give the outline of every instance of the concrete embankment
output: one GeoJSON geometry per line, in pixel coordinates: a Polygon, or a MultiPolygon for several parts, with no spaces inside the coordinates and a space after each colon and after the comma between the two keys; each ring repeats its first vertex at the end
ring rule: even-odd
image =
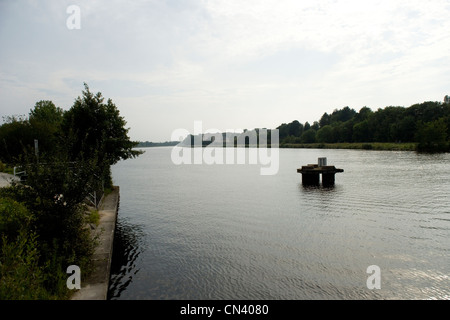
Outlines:
{"type": "Polygon", "coordinates": [[[99,244],[94,254],[93,259],[95,270],[88,278],[81,281],[81,289],[75,292],[70,300],[107,300],[110,275],[111,262],[113,249],[114,235],[120,196],[119,187],[114,187],[113,191],[105,197],[99,209],[100,221],[98,226],[95,231],[100,233],[99,244]]]}

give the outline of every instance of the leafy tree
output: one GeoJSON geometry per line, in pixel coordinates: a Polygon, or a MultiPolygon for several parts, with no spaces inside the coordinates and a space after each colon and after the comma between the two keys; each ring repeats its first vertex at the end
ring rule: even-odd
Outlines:
{"type": "Polygon", "coordinates": [[[341,129],[340,142],[353,142],[352,137],[353,139],[353,129],[354,123],[351,118],[350,120],[349,120],[345,122],[340,125],[341,129]]]}
{"type": "Polygon", "coordinates": [[[52,101],[43,100],[38,102],[37,102],[34,108],[30,110],[28,121],[31,127],[33,138],[38,140],[39,154],[47,154],[50,156],[59,151],[58,145],[66,143],[61,138],[61,125],[63,118],[63,110],[60,108],[55,106],[52,101]]]}
{"type": "Polygon", "coordinates": [[[351,119],[355,116],[356,112],[354,109],[351,109],[347,106],[340,110],[335,109],[331,115],[330,116],[330,123],[332,124],[335,122],[345,122],[351,119]]]}
{"type": "Polygon", "coordinates": [[[1,249],[0,256],[0,300],[33,300],[56,299],[46,288],[45,285],[46,276],[44,272],[45,268],[39,265],[39,246],[36,234],[33,232],[27,232],[24,230],[20,230],[19,235],[13,239],[3,235],[0,239],[0,245],[1,249]]]}
{"type": "Polygon", "coordinates": [[[324,113],[319,122],[319,125],[321,128],[327,125],[330,125],[331,123],[330,119],[330,115],[327,114],[329,113],[324,113]]]}
{"type": "Polygon", "coordinates": [[[419,127],[416,135],[416,139],[419,143],[418,148],[419,151],[434,152],[445,151],[448,149],[447,138],[447,126],[444,119],[442,117],[441,119],[422,124],[419,127]]]}
{"type": "Polygon", "coordinates": [[[23,152],[26,147],[34,143],[34,137],[32,128],[27,120],[21,117],[17,117],[13,116],[7,118],[5,123],[0,127],[0,160],[4,162],[9,164],[13,164],[23,152]]]}
{"type": "Polygon", "coordinates": [[[27,173],[26,184],[14,183],[11,187],[0,189],[0,197],[11,198],[26,207],[32,215],[29,231],[35,232],[39,243],[39,265],[45,269],[47,276],[45,280],[45,287],[51,292],[64,292],[64,285],[65,269],[68,265],[76,264],[87,273],[91,268],[90,259],[96,243],[92,238],[89,231],[86,227],[85,209],[83,203],[87,195],[96,185],[98,180],[95,174],[96,168],[95,158],[88,161],[69,162],[67,157],[57,158],[56,154],[48,158],[43,158],[41,163],[35,162],[34,153],[31,149],[26,149],[19,165],[27,173]]]}
{"type": "Polygon", "coordinates": [[[314,129],[310,129],[306,131],[305,130],[301,137],[301,143],[312,143],[316,142],[316,132],[314,129]]]}
{"type": "Polygon", "coordinates": [[[373,113],[371,109],[367,107],[362,107],[359,112],[356,114],[354,118],[356,122],[361,122],[368,119],[373,113]]]}
{"type": "Polygon", "coordinates": [[[105,104],[104,99],[99,91],[97,94],[91,93],[87,84],[85,84],[85,90],[82,97],[78,97],[71,109],[65,113],[62,125],[62,129],[66,134],[66,140],[69,146],[69,157],[71,161],[76,161],[90,159],[96,159],[96,165],[99,171],[98,173],[108,186],[111,182],[110,166],[121,160],[135,157],[143,152],[132,149],[139,143],[131,141],[128,135],[129,129],[125,127],[126,122],[113,102],[109,98],[105,104]]]}
{"type": "Polygon", "coordinates": [[[399,142],[412,142],[416,140],[414,140],[416,129],[416,122],[413,116],[409,115],[391,124],[391,135],[394,141],[399,142]]]}
{"type": "Polygon", "coordinates": [[[278,127],[277,128],[279,131],[279,140],[283,140],[290,136],[295,137],[299,137],[303,134],[304,129],[303,125],[297,120],[294,120],[294,121],[288,124],[284,123],[278,127]]]}
{"type": "Polygon", "coordinates": [[[303,126],[299,121],[295,120],[293,122],[289,124],[289,135],[292,136],[296,137],[300,137],[303,131],[303,126]]]}
{"type": "Polygon", "coordinates": [[[18,235],[21,230],[28,227],[33,219],[33,217],[27,208],[22,204],[9,197],[0,197],[0,237],[5,236],[10,239],[14,239],[18,235]]]}
{"type": "Polygon", "coordinates": [[[105,103],[101,93],[92,94],[86,84],[82,98],[78,97],[70,110],[65,112],[50,101],[39,101],[30,112],[28,119],[20,117],[8,117],[0,129],[0,159],[20,166],[26,173],[26,184],[15,183],[10,187],[0,189],[0,232],[1,240],[0,263],[0,298],[24,299],[47,298],[56,294],[59,298],[66,294],[65,281],[67,277],[64,269],[71,264],[77,264],[87,274],[91,268],[90,259],[96,243],[86,226],[86,209],[83,203],[89,193],[98,188],[102,180],[111,183],[110,167],[119,160],[137,156],[140,152],[132,149],[137,143],[130,141],[125,121],[110,99],[105,103]],[[34,151],[34,139],[38,139],[40,152],[38,163],[34,151]]]}
{"type": "Polygon", "coordinates": [[[59,143],[65,143],[57,138],[60,134],[60,127],[63,117],[63,110],[56,107],[51,101],[43,100],[36,103],[35,107],[30,110],[29,117],[21,116],[17,116],[7,117],[5,122],[0,128],[0,159],[10,164],[17,162],[20,156],[24,154],[26,148],[34,147],[34,140],[38,139],[39,153],[51,154],[57,151],[59,143]]]}
{"type": "Polygon", "coordinates": [[[311,125],[311,129],[315,129],[313,130],[318,131],[320,127],[319,123],[318,121],[314,121],[312,127],[311,125]]]}
{"type": "Polygon", "coordinates": [[[363,121],[355,124],[353,128],[353,141],[358,142],[369,142],[371,141],[369,129],[369,125],[367,119],[363,121]]]}
{"type": "Polygon", "coordinates": [[[393,123],[397,122],[404,117],[404,113],[405,109],[402,107],[395,107],[391,106],[383,109],[380,108],[368,119],[369,121],[370,130],[373,134],[373,140],[377,142],[395,142],[394,136],[391,132],[392,126],[393,123]]]}
{"type": "Polygon", "coordinates": [[[306,121],[299,142],[292,133],[291,124],[284,124],[279,127],[281,143],[306,143],[305,141],[332,142],[420,142],[420,149],[436,149],[443,150],[450,136],[450,98],[446,97],[443,103],[429,101],[413,105],[407,108],[396,106],[391,106],[380,108],[374,112],[369,107],[364,107],[358,112],[348,107],[339,110],[335,109],[332,114],[324,113],[319,122],[315,121],[312,126],[306,121]],[[314,140],[313,134],[304,135],[311,129],[317,133],[314,140]],[[446,138],[442,139],[442,133],[446,131],[446,138]]]}
{"type": "MultiPolygon", "coordinates": [[[[450,115],[448,116],[444,118],[443,119],[443,120],[445,123],[447,127],[447,139],[450,139],[450,115]]],[[[450,114],[450,112],[448,113],[450,114]]]]}
{"type": "Polygon", "coordinates": [[[317,131],[316,137],[317,142],[322,143],[331,143],[335,142],[334,139],[333,130],[332,126],[328,125],[325,125],[317,131]]]}
{"type": "Polygon", "coordinates": [[[428,122],[436,120],[447,115],[449,110],[446,105],[439,102],[434,102],[429,101],[419,104],[412,105],[412,106],[405,110],[406,115],[412,115],[416,121],[428,122]]]}
{"type": "Polygon", "coordinates": [[[277,127],[277,130],[279,130],[279,136],[280,140],[282,140],[289,136],[288,125],[285,123],[284,123],[277,127]]]}
{"type": "Polygon", "coordinates": [[[64,111],[60,108],[55,106],[53,102],[48,100],[41,100],[35,104],[34,108],[30,110],[29,116],[29,120],[32,121],[46,122],[52,124],[56,126],[60,124],[63,119],[63,115],[64,111]]]}
{"type": "Polygon", "coordinates": [[[311,125],[308,123],[310,122],[305,122],[304,127],[304,132],[308,131],[309,129],[310,131],[311,125]]]}

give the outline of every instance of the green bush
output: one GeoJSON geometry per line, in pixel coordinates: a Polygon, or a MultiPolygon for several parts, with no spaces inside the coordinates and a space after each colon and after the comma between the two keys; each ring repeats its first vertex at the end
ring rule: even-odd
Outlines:
{"type": "Polygon", "coordinates": [[[416,133],[416,140],[419,142],[417,148],[418,152],[443,152],[448,151],[447,132],[448,129],[444,119],[440,117],[440,119],[433,121],[428,122],[420,125],[419,129],[416,133]]]}
{"type": "Polygon", "coordinates": [[[96,225],[97,227],[99,224],[100,220],[100,216],[98,210],[94,209],[93,210],[89,210],[88,222],[96,225]]]}
{"type": "Polygon", "coordinates": [[[39,266],[39,254],[38,250],[37,237],[35,233],[31,233],[27,234],[25,230],[21,230],[16,238],[9,240],[7,236],[3,235],[1,241],[0,268],[0,300],[30,300],[55,299],[46,289],[44,285],[45,279],[43,268],[39,266]]]}
{"type": "MultiPolygon", "coordinates": [[[[30,225],[24,231],[33,231],[38,237],[37,256],[41,279],[39,283],[51,296],[60,299],[68,298],[69,292],[65,282],[67,278],[66,270],[69,265],[78,265],[83,271],[82,275],[88,275],[92,268],[91,258],[97,242],[86,227],[85,207],[80,203],[81,195],[86,187],[86,182],[78,181],[83,178],[81,170],[74,172],[63,166],[48,166],[44,167],[28,166],[27,170],[28,176],[27,185],[15,184],[8,188],[1,188],[0,193],[0,228],[8,241],[4,243],[6,252],[12,253],[10,246],[11,240],[21,230],[21,226],[30,225]],[[33,214],[32,219],[28,212],[33,214]]],[[[27,269],[25,264],[24,269],[17,273],[9,274],[8,281],[22,283],[22,278],[27,269]]],[[[28,254],[26,250],[17,248],[17,256],[24,261],[28,254]]],[[[29,290],[38,290],[35,284],[29,284],[35,286],[29,290]]],[[[7,285],[8,289],[12,284],[7,285]]],[[[14,295],[19,298],[19,294],[14,295]]]]}
{"type": "Polygon", "coordinates": [[[11,239],[17,236],[21,230],[27,227],[33,219],[32,215],[24,205],[12,199],[8,198],[0,198],[0,235],[5,236],[11,239]]]}
{"type": "MultiPolygon", "coordinates": [[[[12,187],[0,188],[0,229],[1,259],[0,295],[2,299],[38,299],[47,297],[66,298],[68,294],[65,282],[67,278],[66,270],[69,265],[77,265],[83,270],[82,277],[88,275],[93,265],[91,258],[98,241],[98,236],[93,238],[90,228],[86,228],[87,219],[85,214],[86,208],[82,205],[88,194],[105,188],[112,189],[111,166],[119,161],[138,156],[143,152],[133,149],[138,144],[129,139],[125,121],[110,98],[105,104],[101,93],[92,94],[86,84],[82,98],[77,98],[71,109],[67,111],[58,108],[50,101],[39,101],[30,113],[28,119],[20,117],[9,117],[7,122],[0,127],[0,159],[9,164],[20,167],[26,172],[26,184],[12,183],[12,187]],[[39,159],[35,156],[34,139],[39,141],[39,159]]],[[[0,171],[12,169],[0,162],[0,171]]],[[[91,222],[98,220],[98,215],[93,214],[91,222]]]]}

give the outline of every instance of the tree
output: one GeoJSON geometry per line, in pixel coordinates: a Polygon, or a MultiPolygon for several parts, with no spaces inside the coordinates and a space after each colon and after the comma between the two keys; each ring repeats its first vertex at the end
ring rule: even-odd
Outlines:
{"type": "Polygon", "coordinates": [[[277,127],[277,130],[279,130],[279,138],[282,140],[287,137],[289,136],[288,127],[289,126],[285,123],[284,123],[277,127]]]}
{"type": "Polygon", "coordinates": [[[20,157],[24,154],[26,148],[34,147],[34,140],[38,140],[39,150],[40,153],[52,154],[56,152],[58,144],[65,141],[59,141],[60,131],[60,127],[63,117],[63,110],[55,106],[52,101],[42,100],[35,104],[34,108],[30,110],[29,117],[21,116],[11,116],[5,118],[5,122],[0,128],[0,159],[8,163],[12,164],[18,161],[20,157]]]}
{"type": "Polygon", "coordinates": [[[308,123],[310,122],[305,122],[304,127],[304,132],[308,131],[309,129],[310,131],[311,125],[308,123]]]}
{"type": "Polygon", "coordinates": [[[319,122],[319,125],[321,128],[325,126],[330,124],[331,123],[330,120],[330,115],[329,117],[328,113],[324,113],[319,122]]]}
{"type": "Polygon", "coordinates": [[[391,135],[394,141],[399,142],[413,142],[416,131],[416,122],[413,116],[409,115],[404,117],[400,120],[395,122],[391,125],[391,135]]]}
{"type": "Polygon", "coordinates": [[[90,235],[90,230],[86,228],[85,208],[82,204],[89,193],[97,183],[95,175],[96,168],[95,160],[70,162],[65,157],[59,158],[55,155],[42,159],[42,163],[36,163],[34,153],[26,149],[19,165],[27,173],[26,184],[14,183],[10,187],[0,189],[0,197],[10,198],[24,205],[32,214],[33,218],[29,229],[36,233],[39,241],[39,247],[40,265],[45,267],[46,272],[45,287],[53,292],[61,290],[61,281],[65,276],[65,269],[68,265],[76,264],[86,272],[90,271],[91,265],[89,259],[93,253],[96,243],[90,235]]]}
{"type": "Polygon", "coordinates": [[[357,123],[353,126],[353,141],[358,142],[370,142],[371,140],[369,130],[369,125],[367,120],[364,120],[364,121],[357,123]]]}
{"type": "Polygon", "coordinates": [[[314,121],[312,127],[311,125],[311,129],[315,129],[313,130],[318,131],[320,126],[319,123],[320,122],[314,121]]]}
{"type": "Polygon", "coordinates": [[[304,125],[300,139],[295,139],[297,121],[289,124],[283,124],[279,127],[280,131],[280,139],[284,142],[310,143],[316,140],[321,143],[352,142],[420,142],[420,148],[445,149],[446,141],[450,136],[450,96],[446,96],[443,102],[428,101],[405,108],[400,106],[389,106],[377,109],[374,113],[369,107],[363,107],[358,112],[348,107],[339,110],[335,109],[331,115],[324,113],[319,122],[315,121],[312,126],[308,121],[304,125]],[[447,138],[442,138],[444,130],[447,138]],[[314,132],[306,135],[310,130],[314,132]]]}
{"type": "Polygon", "coordinates": [[[305,130],[301,137],[301,143],[312,143],[316,142],[316,132],[314,129],[310,129],[306,131],[305,130]]]}
{"type": "Polygon", "coordinates": [[[327,126],[324,126],[318,130],[316,136],[317,142],[322,143],[331,143],[335,142],[334,139],[333,132],[333,128],[329,125],[325,125],[327,126]]]}
{"type": "Polygon", "coordinates": [[[34,139],[38,140],[39,153],[51,156],[58,152],[58,145],[65,143],[64,139],[61,139],[61,124],[63,120],[63,110],[60,108],[55,106],[53,102],[48,100],[41,100],[35,104],[35,108],[30,110],[28,121],[29,121],[34,139]]]}
{"type": "Polygon", "coordinates": [[[441,119],[426,123],[420,125],[417,132],[415,140],[419,142],[418,147],[418,151],[433,152],[439,152],[448,150],[447,137],[447,126],[444,119],[442,117],[441,119]]]}
{"type": "Polygon", "coordinates": [[[0,160],[6,163],[12,164],[15,163],[24,151],[24,149],[34,143],[33,131],[31,127],[29,122],[25,119],[21,117],[11,116],[6,118],[6,122],[0,127],[0,160]]]}
{"type": "Polygon", "coordinates": [[[60,125],[63,119],[63,109],[56,107],[52,101],[46,100],[41,100],[35,104],[34,109],[31,109],[29,115],[29,121],[36,121],[49,123],[55,125],[60,125]]]}
{"type": "Polygon", "coordinates": [[[335,109],[331,115],[330,118],[330,123],[332,124],[335,122],[345,122],[351,119],[355,116],[356,112],[354,109],[351,109],[347,106],[340,110],[335,109]]]}
{"type": "Polygon", "coordinates": [[[0,240],[2,241],[0,251],[0,297],[24,297],[37,298],[47,295],[47,291],[60,295],[65,289],[66,269],[68,265],[77,264],[86,275],[92,267],[90,257],[94,251],[96,242],[91,236],[90,229],[86,227],[86,208],[84,204],[87,195],[98,188],[102,180],[111,184],[111,174],[110,167],[119,160],[137,156],[142,153],[132,149],[137,143],[129,139],[125,121],[110,98],[105,104],[100,93],[92,94],[86,84],[82,97],[78,97],[70,110],[65,112],[50,101],[38,101],[29,114],[29,118],[8,117],[6,122],[0,128],[0,158],[9,160],[26,172],[26,183],[13,182],[9,188],[0,188],[0,240]],[[34,139],[39,139],[40,154],[38,163],[34,151],[34,139]],[[41,290],[39,294],[22,294],[33,290],[29,287],[41,290]],[[42,282],[33,281],[42,278],[42,282]],[[46,273],[40,276],[41,271],[46,273]]]}
{"type": "Polygon", "coordinates": [[[360,122],[366,120],[373,113],[371,109],[367,107],[362,107],[359,112],[355,115],[355,121],[360,122]]]}
{"type": "Polygon", "coordinates": [[[143,152],[132,149],[139,143],[131,141],[128,135],[129,129],[125,127],[126,122],[111,99],[108,99],[106,105],[100,91],[96,94],[91,93],[87,84],[85,83],[85,90],[82,97],[78,97],[71,109],[64,114],[62,129],[66,136],[66,140],[69,147],[68,153],[70,161],[75,161],[91,159],[96,159],[96,163],[98,170],[98,175],[104,180],[107,185],[111,183],[110,166],[121,160],[135,157],[143,152]]]}
{"type": "Polygon", "coordinates": [[[288,131],[290,136],[299,137],[301,136],[303,130],[303,126],[299,121],[295,120],[293,122],[289,124],[289,131],[288,131]]]}

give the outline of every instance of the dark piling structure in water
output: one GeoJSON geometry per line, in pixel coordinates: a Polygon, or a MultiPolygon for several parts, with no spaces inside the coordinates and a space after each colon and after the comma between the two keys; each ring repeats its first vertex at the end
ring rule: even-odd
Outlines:
{"type": "Polygon", "coordinates": [[[302,184],[306,186],[314,186],[320,184],[320,175],[322,175],[322,185],[326,187],[334,186],[335,182],[335,173],[345,172],[343,169],[339,169],[334,166],[327,166],[327,158],[318,158],[318,164],[309,164],[297,170],[297,172],[302,174],[302,184]]]}

